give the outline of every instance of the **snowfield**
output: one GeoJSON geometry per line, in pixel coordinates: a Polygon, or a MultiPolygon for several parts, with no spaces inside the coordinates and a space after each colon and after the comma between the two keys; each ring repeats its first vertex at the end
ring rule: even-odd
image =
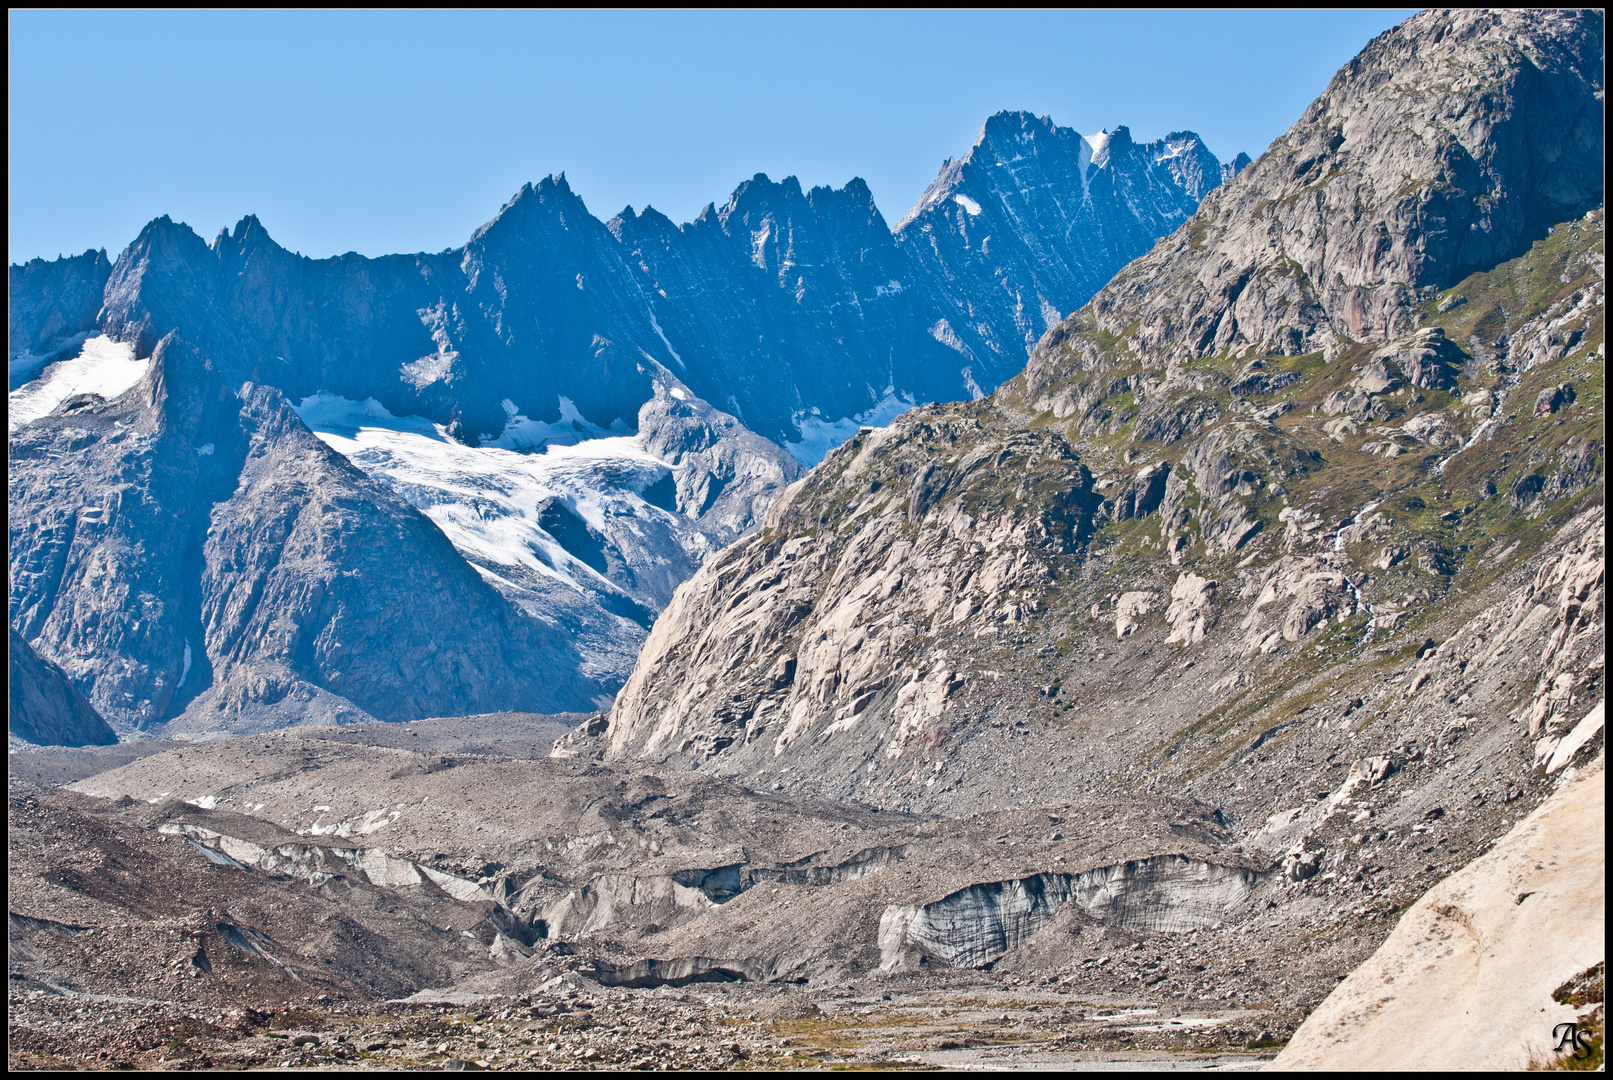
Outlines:
{"type": "Polygon", "coordinates": [[[487,576],[508,585],[534,573],[583,592],[620,591],[601,572],[573,555],[539,522],[544,510],[558,503],[604,538],[673,541],[697,566],[710,545],[689,520],[645,500],[641,493],[670,474],[668,465],[645,450],[636,436],[609,434],[584,423],[562,398],[562,422],[549,425],[511,413],[509,426],[494,444],[471,448],[452,439],[443,427],[417,416],[395,417],[374,399],[359,402],[324,392],[304,399],[296,411],[317,436],[369,476],[384,483],[435,522],[460,553],[487,576]]]}
{"type": "MultiPolygon", "coordinates": [[[[134,344],[113,341],[102,334],[86,339],[76,357],[46,365],[39,376],[10,391],[8,398],[8,431],[15,431],[18,427],[49,414],[70,397],[87,393],[113,401],[131,388],[145,375],[150,366],[149,358],[136,360],[134,344]]],[[[31,374],[32,364],[43,359],[24,355],[8,362],[9,373],[15,378],[25,378],[31,374]]]]}

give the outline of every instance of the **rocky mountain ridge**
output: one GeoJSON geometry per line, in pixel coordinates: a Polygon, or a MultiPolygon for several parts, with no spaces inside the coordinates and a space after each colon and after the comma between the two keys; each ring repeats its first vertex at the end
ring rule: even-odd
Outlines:
{"type": "MultiPolygon", "coordinates": [[[[1528,744],[1540,725],[1518,727],[1557,687],[1580,710],[1601,691],[1601,665],[1589,643],[1601,621],[1603,216],[1570,200],[1541,239],[1490,237],[1488,251],[1524,251],[1481,271],[1442,278],[1391,323],[1362,324],[1350,340],[1316,306],[1304,333],[1336,335],[1328,349],[1285,356],[1277,339],[1192,357],[1103,326],[1172,304],[1168,282],[1211,280],[1224,272],[1224,250],[1194,242],[1208,228],[1266,236],[1264,210],[1238,222],[1222,204],[1264,205],[1263,176],[1290,183],[1292,146],[1318,128],[1353,131],[1361,116],[1415,130],[1421,114],[1405,91],[1483,57],[1488,80],[1469,84],[1467,107],[1559,120],[1530,138],[1570,145],[1599,101],[1581,60],[1601,47],[1595,16],[1427,13],[1373,43],[1292,131],[1188,222],[1040,342],[1026,371],[985,402],[923,408],[840,448],[774,506],[760,531],[702,568],[658,621],[599,744],[608,757],[674,761],[767,786],[921,810],[1032,801],[1050,791],[1210,784],[1222,812],[1247,823],[1286,809],[1287,783],[1259,767],[1272,741],[1309,771],[1344,755],[1393,757],[1398,745],[1478,725],[1528,744]],[[1457,639],[1537,603],[1545,605],[1527,651],[1511,646],[1483,668],[1494,704],[1479,711],[1477,686],[1453,688],[1433,711],[1417,705],[1411,659],[1429,637],[1457,639]],[[1548,649],[1545,610],[1556,611],[1575,647],[1570,661],[1548,649]],[[1532,599],[1536,574],[1580,581],[1556,600],[1532,599]],[[1383,697],[1386,677],[1413,683],[1411,698],[1383,697]],[[1319,728],[1297,717],[1326,703],[1319,728]],[[1558,78],[1532,81],[1537,62],[1558,78]],[[1359,742],[1363,723],[1384,732],[1359,742]]],[[[1341,219],[1403,251],[1395,222],[1421,236],[1422,223],[1396,209],[1425,196],[1389,188],[1376,204],[1356,185],[1360,214],[1341,219]]],[[[1496,190],[1563,189],[1530,158],[1495,174],[1496,190]]],[[[1400,165],[1401,143],[1386,132],[1353,158],[1360,176],[1400,165]]],[[[1513,128],[1480,115],[1471,122],[1500,141],[1473,145],[1470,156],[1500,163],[1513,128]]],[[[1364,242],[1334,221],[1327,250],[1360,251],[1364,242]]],[[[1445,153],[1430,155],[1426,184],[1440,190],[1445,153]]],[[[1312,178],[1324,190],[1340,175],[1330,167],[1312,178]]],[[[1392,283],[1400,263],[1378,265],[1392,283]]]]}
{"type": "Polygon", "coordinates": [[[87,393],[11,435],[12,621],[21,638],[71,658],[63,670],[123,733],[175,718],[175,731],[270,728],[309,715],[336,719],[439,714],[520,697],[586,704],[607,692],[587,680],[569,637],[523,616],[458,556],[439,530],[404,500],[370,479],[312,435],[277,389],[249,384],[232,393],[215,365],[173,334],[160,341],[142,378],[112,402],[87,393]]]}
{"type": "MultiPolygon", "coordinates": [[[[750,529],[786,484],[865,421],[887,419],[917,400],[964,397],[995,385],[1022,362],[1022,347],[975,355],[943,330],[933,292],[974,288],[946,268],[951,255],[918,266],[889,230],[861,180],[839,191],[758,177],[740,186],[726,205],[679,227],[650,209],[599,222],[559,175],[526,187],[462,248],[431,254],[310,260],[282,249],[251,215],[208,245],[186,226],[159,217],[111,264],[100,254],[11,268],[12,435],[13,483],[31,494],[12,503],[12,621],[41,655],[59,663],[116,727],[144,729],[191,707],[173,693],[194,659],[189,694],[215,677],[198,598],[212,586],[173,579],[200,564],[165,538],[146,542],[132,518],[115,530],[131,550],[164,551],[175,561],[148,593],[120,591],[66,601],[60,546],[39,524],[94,509],[69,504],[94,482],[74,483],[45,438],[81,438],[64,414],[109,416],[94,400],[122,401],[164,340],[202,359],[162,377],[183,380],[205,369],[209,383],[175,391],[208,399],[213,431],[157,469],[132,464],[152,448],[111,439],[89,454],[107,474],[133,468],[144,500],[189,523],[211,502],[217,531],[238,526],[220,515],[256,507],[227,497],[242,435],[219,387],[273,387],[296,413],[273,437],[281,444],[310,429],[387,492],[421,512],[454,546],[435,555],[441,574],[463,578],[467,561],[537,641],[573,636],[557,653],[573,671],[523,682],[499,676],[460,703],[433,691],[387,715],[401,719],[477,706],[564,710],[609,702],[656,614],[706,558],[750,529]],[[142,627],[136,637],[102,633],[109,626],[142,627]],[[114,443],[135,457],[101,458],[114,443]]],[[[1192,135],[1173,136],[1172,152],[1198,170],[1161,171],[1146,152],[1118,154],[1037,181],[1107,191],[1143,175],[1169,213],[1138,216],[1124,199],[1087,200],[1057,244],[1066,278],[1051,295],[1072,304],[1199,198],[1214,160],[1192,135]],[[1085,232],[1107,228],[1125,239],[1087,242],[1085,232]]],[[[238,657],[245,682],[227,694],[231,717],[261,698],[274,706],[260,718],[367,716],[387,695],[352,698],[306,663],[283,670],[267,637],[238,657]]],[[[360,573],[355,547],[320,550],[332,573],[360,573]]],[[[1001,204],[1013,176],[968,181],[989,206],[1001,204]]],[[[1001,125],[1029,121],[1007,113],[987,123],[982,142],[1001,125]]],[[[169,425],[162,403],[140,423],[169,425]]],[[[254,639],[270,631],[262,618],[243,631],[254,639]]],[[[126,564],[104,551],[78,558],[126,564]]],[[[1057,139],[1080,137],[1037,121],[1057,139]]],[[[391,518],[391,503],[363,512],[391,518]]]]}
{"type": "MultiPolygon", "coordinates": [[[[831,423],[869,412],[889,397],[917,401],[969,397],[971,384],[988,390],[1020,367],[1032,334],[978,353],[935,330],[939,297],[977,309],[990,322],[1030,301],[981,291],[956,261],[976,258],[967,249],[915,261],[885,223],[865,183],[803,191],[793,176],[777,183],[760,174],[739,186],[722,210],[710,205],[693,222],[678,226],[653,209],[597,220],[559,174],[525,187],[462,247],[437,254],[309,259],[280,248],[251,214],[208,244],[184,225],[159,217],[108,267],[104,254],[12,267],[11,358],[51,356],[75,334],[97,329],[147,355],[164,334],[175,329],[221,365],[229,380],[275,384],[294,401],[319,391],[378,401],[396,416],[419,415],[449,427],[468,444],[500,437],[514,412],[550,424],[562,421],[564,397],[584,420],[602,428],[632,424],[659,366],[674,372],[696,396],[729,408],[751,430],[781,443],[801,443],[814,416],[831,423]]],[[[996,224],[999,241],[1027,245],[1059,265],[1061,278],[1036,305],[1038,314],[1080,302],[1212,188],[1221,167],[1191,132],[1135,149],[1124,131],[1097,137],[1109,150],[1076,163],[1070,146],[1088,146],[1078,134],[1018,112],[989,119],[972,154],[946,166],[936,184],[974,192],[987,206],[1026,216],[996,224]],[[1042,133],[1052,164],[1033,175],[990,175],[970,166],[1012,127],[1042,133]],[[1044,240],[1049,212],[1061,215],[1061,227],[1044,240]],[[1194,163],[1165,169],[1153,159],[1194,163]]],[[[1029,274],[1031,258],[1020,253],[1011,277],[1029,274]]],[[[922,202],[903,229],[929,211],[922,202]]]]}

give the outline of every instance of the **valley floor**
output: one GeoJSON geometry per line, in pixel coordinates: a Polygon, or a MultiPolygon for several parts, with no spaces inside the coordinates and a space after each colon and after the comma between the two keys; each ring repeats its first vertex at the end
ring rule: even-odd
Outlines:
{"type": "Polygon", "coordinates": [[[1257,1009],[1204,1009],[1139,998],[1092,999],[1065,989],[960,984],[892,988],[887,981],[848,986],[817,999],[786,988],[709,984],[651,990],[606,988],[575,978],[557,979],[529,993],[449,1002],[386,1003],[370,1007],[328,1001],[261,1009],[187,1006],[183,1001],[15,992],[9,1003],[10,1069],[167,1069],[172,1070],[278,1068],[405,1069],[480,1068],[644,1069],[1163,1070],[1247,1070],[1271,1060],[1257,1009]]]}

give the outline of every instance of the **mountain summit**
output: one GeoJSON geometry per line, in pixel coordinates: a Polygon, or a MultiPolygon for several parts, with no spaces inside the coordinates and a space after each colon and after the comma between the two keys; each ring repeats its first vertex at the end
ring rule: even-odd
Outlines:
{"type": "MultiPolygon", "coordinates": [[[[584,709],[609,702],[658,611],[707,558],[748,531],[789,483],[862,426],[883,424],[916,403],[979,397],[1023,367],[1028,342],[1189,212],[1220,168],[1191,135],[1140,149],[1119,129],[1102,150],[1051,123],[1007,112],[989,121],[979,146],[937,180],[954,215],[923,208],[893,234],[861,179],[834,190],[759,174],[682,226],[650,208],[599,221],[560,174],[525,186],[460,248],[434,254],[308,259],[283,249],[250,214],[209,242],[167,216],[151,221],[111,265],[102,254],[11,268],[13,622],[42,659],[58,664],[115,728],[148,727],[188,709],[191,728],[271,725],[299,715],[410,717],[465,708],[584,709]],[[231,515],[262,514],[272,491],[317,517],[353,500],[351,521],[392,522],[439,583],[464,579],[465,619],[437,619],[436,586],[417,588],[443,648],[409,647],[431,692],[358,691],[352,663],[269,655],[289,642],[342,639],[342,651],[383,652],[410,639],[404,623],[385,627],[330,597],[235,591],[233,574],[275,580],[279,534],[231,515]],[[102,482],[129,473],[156,518],[111,510],[102,482]],[[319,464],[295,491],[248,481],[266,462],[319,464]],[[177,433],[199,424],[213,433],[186,448],[113,437],[127,428],[177,433]],[[94,568],[110,561],[144,585],[91,599],[94,568]],[[165,340],[164,396],[134,389],[165,340]],[[362,485],[308,448],[310,431],[367,479],[362,485]],[[54,448],[80,430],[101,432],[64,464],[54,448]],[[229,535],[251,548],[251,557],[207,546],[229,535]],[[506,640],[497,659],[466,635],[506,640]],[[1013,160],[1015,146],[1047,160],[1037,168],[1013,160]],[[426,544],[419,529],[434,529],[452,546],[426,544]],[[97,530],[70,528],[94,510],[97,530]],[[142,553],[141,569],[110,549],[142,553]],[[525,680],[504,664],[546,673],[525,680]],[[162,544],[145,532],[167,520],[162,544]]],[[[357,549],[322,542],[286,580],[334,582],[377,571],[357,549]]]]}
{"type": "MultiPolygon", "coordinates": [[[[1232,772],[1244,794],[1206,793],[1231,816],[1256,821],[1285,790],[1253,750],[1313,707],[1332,720],[1280,744],[1301,764],[1432,737],[1461,696],[1469,729],[1505,732],[1509,715],[1560,716],[1601,691],[1590,633],[1601,622],[1598,575],[1553,600],[1569,628],[1486,670],[1446,677],[1444,704],[1426,707],[1384,687],[1384,673],[1420,686],[1398,658],[1470,625],[1471,650],[1500,631],[1479,628],[1560,576],[1599,564],[1602,478],[1601,16],[1593,13],[1427,13],[1374,40],[1273,147],[1037,342],[1025,371],[982,402],[922,407],[839,448],[771,508],[759,531],[704,566],[662,613],[610,718],[609,754],[677,762],[793,791],[940,812],[1115,785],[1197,790],[1232,772]],[[1368,705],[1385,724],[1358,746],[1343,714],[1368,705]],[[1229,731],[1249,746],[1225,760],[1229,731]],[[1530,704],[1506,687],[1536,686],[1530,704]]],[[[905,244],[929,221],[931,247],[1007,280],[1017,264],[991,267],[990,229],[1031,209],[986,185],[1016,170],[1021,192],[1055,168],[1080,170],[1087,183],[1039,206],[1044,215],[1137,186],[1094,163],[1132,161],[1162,200],[1177,190],[1122,132],[1093,139],[1013,115],[999,117],[900,230],[905,244]]]]}
{"type": "MultiPolygon", "coordinates": [[[[1223,167],[1193,132],[1177,132],[1155,143],[1136,144],[1125,126],[1087,136],[1024,112],[1001,112],[988,119],[974,145],[962,158],[950,159],[895,230],[899,245],[926,278],[952,286],[930,290],[942,302],[943,318],[931,332],[969,357],[988,376],[1003,366],[1013,367],[1042,334],[1083,304],[1119,270],[1188,218],[1206,193],[1222,182],[1223,167]]],[[[999,379],[982,378],[976,392],[990,391],[999,379]]]]}

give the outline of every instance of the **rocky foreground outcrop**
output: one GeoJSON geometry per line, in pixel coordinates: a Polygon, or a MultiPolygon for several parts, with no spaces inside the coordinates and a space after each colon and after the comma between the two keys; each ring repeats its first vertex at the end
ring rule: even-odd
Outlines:
{"type": "MultiPolygon", "coordinates": [[[[1314,1011],[1270,1068],[1278,1070],[1453,1069],[1519,1070],[1567,1059],[1582,1047],[1570,1039],[1562,1051],[1562,1024],[1585,1025],[1588,1035],[1601,1001],[1571,1003],[1560,988],[1572,988],[1577,977],[1594,974],[1605,959],[1605,761],[1604,754],[1560,785],[1554,794],[1479,859],[1430,889],[1403,917],[1387,941],[1314,1011]]],[[[1585,721],[1601,728],[1601,703],[1585,721]]]]}

